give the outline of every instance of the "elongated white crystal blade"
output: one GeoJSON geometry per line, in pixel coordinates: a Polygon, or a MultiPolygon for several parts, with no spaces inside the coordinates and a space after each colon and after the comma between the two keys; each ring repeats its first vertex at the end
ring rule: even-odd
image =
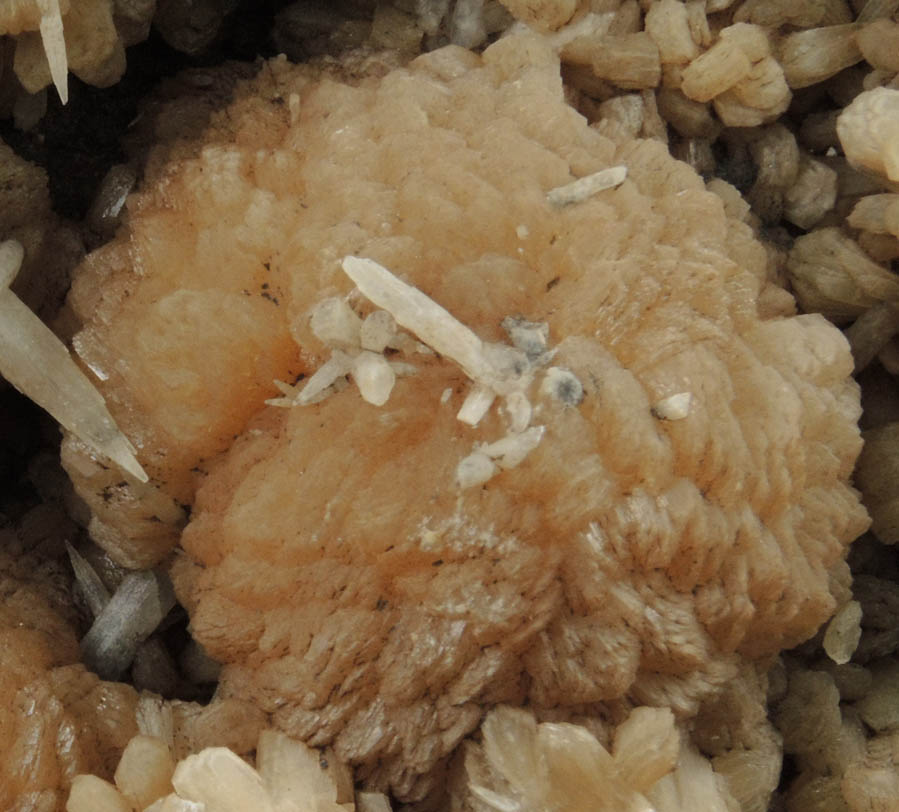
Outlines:
{"type": "Polygon", "coordinates": [[[563,186],[550,190],[547,194],[547,199],[550,204],[560,207],[583,201],[597,193],[620,185],[626,179],[627,171],[626,166],[614,166],[584,177],[563,186]]]}
{"type": "Polygon", "coordinates": [[[111,596],[94,569],[90,564],[67,540],[65,544],[73,570],[86,602],[93,616],[97,617],[109,602],[111,596]]]}
{"type": "Polygon", "coordinates": [[[466,397],[456,416],[458,420],[472,426],[476,426],[489,410],[495,399],[496,393],[490,388],[476,383],[466,397]]]}
{"type": "Polygon", "coordinates": [[[67,79],[68,73],[67,54],[63,31],[63,24],[59,0],[38,0],[38,6],[42,15],[40,26],[40,31],[42,42],[48,61],[51,77],[63,104],[67,103],[68,96],[67,79]]]}
{"type": "Polygon", "coordinates": [[[456,361],[470,379],[488,384],[496,377],[495,370],[485,357],[483,342],[476,334],[420,290],[403,282],[387,269],[370,259],[346,256],[342,264],[343,269],[366,297],[376,305],[392,314],[398,324],[414,333],[424,343],[438,353],[456,361]]]}
{"type": "Polygon", "coordinates": [[[339,350],[335,350],[330,359],[311,376],[297,397],[295,402],[302,406],[311,403],[339,378],[347,374],[352,370],[353,362],[351,357],[339,350]]]}
{"type": "MultiPolygon", "coordinates": [[[[135,449],[117,427],[100,394],[74,361],[63,343],[8,287],[2,286],[0,293],[0,374],[20,391],[48,412],[61,424],[102,455],[110,459],[141,482],[147,482],[148,478],[134,455],[135,449]]],[[[21,246],[17,249],[7,242],[0,245],[0,281],[13,278],[18,269],[18,261],[13,268],[9,261],[21,258],[21,246]]]]}
{"type": "Polygon", "coordinates": [[[479,450],[497,462],[501,468],[513,468],[520,464],[529,453],[537,447],[545,432],[545,426],[535,426],[518,433],[511,433],[479,450]]]}

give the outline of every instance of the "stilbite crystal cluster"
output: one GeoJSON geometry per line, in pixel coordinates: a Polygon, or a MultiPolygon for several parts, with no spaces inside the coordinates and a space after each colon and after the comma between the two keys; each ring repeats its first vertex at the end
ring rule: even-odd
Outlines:
{"type": "Polygon", "coordinates": [[[253,700],[282,729],[315,745],[331,744],[368,784],[414,800],[431,790],[449,753],[495,703],[519,703],[589,716],[610,700],[665,706],[686,717],[736,673],[742,660],[766,657],[808,638],[833,611],[846,578],[844,548],[868,523],[848,478],[860,447],[858,395],[846,340],[819,315],[794,316],[791,297],[768,283],[764,249],[691,168],[672,159],[658,141],[608,139],[564,103],[558,60],[543,39],[521,36],[502,39],[479,56],[452,46],[417,58],[406,68],[348,83],[274,60],[238,90],[232,107],[214,118],[203,145],[179,145],[128,203],[128,229],[88,259],[70,300],[87,324],[74,342],[152,479],[146,486],[100,468],[71,441],[64,462],[94,514],[94,538],[130,565],[159,562],[178,538],[181,502],[194,505],[172,573],[197,641],[225,665],[219,695],[253,700]],[[372,310],[340,269],[347,254],[374,260],[430,297],[487,342],[506,341],[501,323],[510,316],[547,324],[554,365],[581,383],[584,397],[573,404],[548,385],[528,393],[544,435],[521,464],[465,491],[453,484],[458,461],[506,433],[515,415],[494,407],[473,427],[455,419],[471,385],[460,367],[409,340],[392,357],[414,367],[377,407],[349,386],[322,401],[288,409],[264,406],[275,385],[319,368],[331,354],[309,323],[322,299],[343,297],[361,319],[372,310]],[[565,207],[551,204],[547,192],[617,165],[627,167],[625,181],[565,207]]]}

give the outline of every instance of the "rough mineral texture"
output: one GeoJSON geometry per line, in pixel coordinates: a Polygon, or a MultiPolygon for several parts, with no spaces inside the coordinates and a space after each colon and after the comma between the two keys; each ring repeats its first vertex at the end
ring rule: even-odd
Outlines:
{"type": "Polygon", "coordinates": [[[128,229],[86,261],[70,301],[87,325],[74,341],[152,480],[141,487],[69,444],[64,462],[94,514],[93,536],[115,556],[145,564],[161,560],[177,540],[182,502],[193,508],[172,573],[196,639],[224,666],[219,695],[253,700],[282,729],[315,745],[331,744],[369,786],[415,800],[430,791],[447,756],[493,704],[503,702],[590,716],[607,699],[664,706],[686,717],[737,673],[743,659],[765,658],[810,637],[835,608],[846,578],[844,549],[868,524],[848,479],[860,447],[858,398],[847,341],[819,315],[794,316],[792,299],[766,281],[766,251],[689,166],[672,159],[658,140],[609,140],[564,103],[557,58],[537,37],[508,37],[478,56],[452,46],[418,58],[405,69],[348,82],[271,61],[212,122],[204,144],[173,148],[128,203],[128,229]],[[414,367],[380,408],[362,400],[357,387],[346,387],[315,404],[286,409],[263,405],[282,382],[313,372],[331,357],[308,323],[323,298],[345,295],[361,317],[372,310],[340,269],[349,254],[375,260],[428,295],[487,341],[507,341],[500,322],[509,315],[548,324],[553,366],[573,373],[584,390],[580,401],[536,380],[528,395],[543,438],[518,466],[464,491],[454,484],[459,461],[507,432],[506,414],[495,407],[473,428],[454,417],[472,386],[458,366],[407,341],[387,356],[414,367]],[[623,184],[567,206],[551,205],[548,191],[618,164],[628,168],[623,184]],[[652,406],[686,392],[681,419],[664,419],[652,406]]]}
{"type": "MultiPolygon", "coordinates": [[[[28,511],[16,523],[0,527],[0,758],[0,810],[53,812],[64,808],[75,775],[88,774],[111,781],[124,748],[137,732],[163,736],[176,759],[210,746],[226,746],[243,756],[253,750],[265,720],[263,713],[248,703],[230,699],[220,700],[206,707],[187,701],[167,702],[122,683],[104,681],[81,665],[78,638],[87,625],[79,614],[61,539],[75,537],[77,529],[58,504],[41,504],[28,511]]],[[[143,759],[143,773],[149,768],[143,759]]]]}
{"type": "Polygon", "coordinates": [[[0,729],[0,809],[61,809],[69,784],[76,773],[89,772],[110,777],[123,747],[138,730],[133,717],[137,694],[127,685],[102,682],[77,662],[79,654],[75,615],[68,577],[60,565],[23,551],[9,530],[0,531],[3,551],[0,555],[0,729]]]}
{"type": "MultiPolygon", "coordinates": [[[[104,681],[77,662],[79,651],[72,599],[62,567],[44,562],[29,554],[19,555],[15,563],[11,561],[16,549],[5,536],[0,539],[8,551],[0,555],[0,726],[0,808],[7,810],[62,810],[76,774],[90,774],[110,781],[125,747],[138,731],[166,737],[171,753],[178,759],[209,746],[226,746],[242,756],[252,751],[265,721],[262,712],[245,702],[225,699],[206,707],[190,702],[166,702],[150,695],[141,696],[128,684],[104,681]],[[166,727],[152,721],[162,716],[168,719],[166,727]]],[[[147,773],[152,767],[145,759],[139,772],[147,773]]]]}

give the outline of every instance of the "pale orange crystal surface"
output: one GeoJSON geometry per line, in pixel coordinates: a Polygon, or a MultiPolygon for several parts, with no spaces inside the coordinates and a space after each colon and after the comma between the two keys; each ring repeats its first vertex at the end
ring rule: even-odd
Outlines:
{"type": "Polygon", "coordinates": [[[71,593],[62,567],[27,552],[23,554],[4,529],[0,561],[0,732],[0,809],[31,809],[50,810],[62,808],[67,787],[76,773],[91,772],[110,776],[123,747],[137,731],[134,715],[137,693],[128,685],[104,682],[77,663],[79,652],[71,593]]]}
{"type": "MultiPolygon", "coordinates": [[[[143,487],[99,466],[71,441],[64,459],[79,491],[95,511],[94,538],[132,565],[159,561],[178,539],[179,502],[194,504],[173,574],[196,639],[224,665],[220,694],[254,701],[287,733],[334,748],[370,785],[412,800],[426,794],[446,757],[495,702],[586,713],[617,697],[689,715],[736,672],[742,658],[764,658],[808,638],[835,609],[834,584],[845,580],[844,549],[868,524],[848,477],[860,448],[858,393],[846,340],[819,315],[795,316],[790,298],[767,282],[765,250],[690,168],[653,140],[612,142],[564,103],[557,59],[539,38],[510,36],[477,55],[451,47],[419,57],[406,68],[349,83],[274,60],[238,90],[230,109],[213,117],[204,145],[175,145],[128,204],[128,227],[88,260],[70,301],[87,324],[75,342],[152,480],[143,487]],[[532,390],[533,422],[546,427],[542,439],[521,464],[465,491],[454,485],[456,467],[476,446],[504,435],[504,415],[495,408],[474,428],[454,418],[471,385],[458,366],[435,354],[399,352],[417,374],[398,379],[384,407],[372,406],[351,386],[316,404],[286,410],[263,405],[277,393],[272,383],[316,370],[330,355],[309,327],[309,314],[322,299],[351,292],[340,261],[348,254],[374,259],[434,299],[487,341],[506,341],[500,324],[507,315],[548,323],[553,365],[572,371],[585,390],[579,406],[532,390]],[[628,167],[624,183],[571,206],[552,206],[546,192],[618,164],[628,167]],[[682,419],[660,419],[651,407],[684,392],[690,405],[682,419]]],[[[357,294],[349,300],[362,316],[372,308],[357,294]]]]}

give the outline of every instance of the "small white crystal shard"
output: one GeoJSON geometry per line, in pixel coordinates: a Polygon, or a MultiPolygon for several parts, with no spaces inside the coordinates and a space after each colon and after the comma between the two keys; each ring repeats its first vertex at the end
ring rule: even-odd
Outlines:
{"type": "Polygon", "coordinates": [[[340,350],[335,350],[332,354],[331,358],[310,377],[306,384],[296,397],[293,403],[300,405],[307,405],[315,402],[327,396],[326,390],[340,378],[350,373],[353,367],[353,358],[340,350]]]}
{"type": "Polygon", "coordinates": [[[363,349],[379,353],[383,352],[393,338],[397,329],[395,320],[391,314],[384,310],[376,310],[367,316],[362,322],[360,330],[360,341],[363,349]]]}
{"type": "Polygon", "coordinates": [[[379,353],[364,350],[353,361],[352,376],[364,400],[376,406],[382,406],[388,399],[396,380],[396,374],[387,360],[379,353]]]}
{"type": "Polygon", "coordinates": [[[91,613],[95,618],[110,600],[110,594],[94,569],[90,564],[67,540],[65,544],[76,579],[91,613]]]}
{"type": "Polygon", "coordinates": [[[327,346],[345,348],[355,347],[359,345],[362,322],[343,298],[335,297],[329,297],[318,303],[313,310],[310,321],[310,326],[314,334],[327,346]]]}
{"type": "Polygon", "coordinates": [[[861,636],[862,607],[858,601],[852,600],[843,605],[836,613],[827,626],[822,643],[824,649],[827,654],[835,663],[842,665],[849,662],[857,646],[861,636]]]}
{"type": "Polygon", "coordinates": [[[288,96],[288,107],[290,122],[291,126],[295,125],[299,119],[301,107],[301,99],[298,93],[290,93],[288,96]]]}
{"type": "Polygon", "coordinates": [[[105,607],[98,616],[81,642],[82,659],[87,666],[104,679],[117,679],[132,661],[139,644],[151,634],[176,603],[173,587],[167,576],[153,571],[136,571],[128,574],[105,607]]]}
{"type": "Polygon", "coordinates": [[[487,384],[496,378],[495,371],[485,358],[484,345],[479,337],[442,307],[416,288],[403,282],[388,270],[370,259],[346,256],[342,264],[343,269],[365,296],[377,306],[391,313],[399,325],[411,331],[436,352],[456,361],[470,379],[487,384]]]}
{"type": "Polygon", "coordinates": [[[576,376],[568,370],[560,367],[549,367],[546,372],[540,386],[540,395],[555,397],[567,406],[576,406],[580,404],[585,396],[582,384],[576,376]]]}
{"type": "Polygon", "coordinates": [[[509,419],[509,427],[512,433],[522,432],[526,429],[530,422],[533,410],[530,402],[524,392],[520,391],[516,391],[509,394],[505,399],[505,409],[509,419]]]}
{"type": "Polygon", "coordinates": [[[481,448],[480,452],[495,460],[500,467],[504,469],[514,468],[521,463],[524,459],[540,442],[545,432],[545,426],[535,426],[521,432],[508,434],[502,438],[481,448]]]}
{"type": "Polygon", "coordinates": [[[605,169],[551,190],[547,194],[547,201],[552,205],[561,207],[581,202],[600,192],[621,185],[627,176],[627,167],[622,165],[605,169]]]}
{"type": "Polygon", "coordinates": [[[461,489],[465,489],[485,483],[497,473],[498,468],[488,455],[480,451],[476,451],[463,458],[457,465],[455,477],[457,486],[461,489]]]}
{"type": "Polygon", "coordinates": [[[48,412],[63,426],[101,455],[110,459],[130,475],[142,482],[149,480],[134,455],[135,449],[117,427],[100,394],[70,356],[68,349],[56,336],[8,287],[18,271],[24,256],[24,250],[18,242],[12,240],[0,243],[0,362],[0,374],[16,388],[48,412]]]}
{"type": "Polygon", "coordinates": [[[476,426],[489,410],[496,396],[495,392],[489,387],[476,383],[468,393],[456,416],[458,420],[472,426],[476,426]]]}
{"type": "Polygon", "coordinates": [[[223,747],[210,747],[179,762],[172,779],[172,785],[179,796],[186,800],[204,803],[208,809],[213,809],[217,812],[245,812],[250,809],[256,812],[274,812],[274,807],[259,774],[231,750],[223,747]]]}
{"type": "Polygon", "coordinates": [[[686,418],[690,412],[693,400],[693,395],[689,392],[682,392],[670,396],[660,400],[653,405],[651,409],[652,413],[656,418],[664,420],[678,420],[686,418]]]}

